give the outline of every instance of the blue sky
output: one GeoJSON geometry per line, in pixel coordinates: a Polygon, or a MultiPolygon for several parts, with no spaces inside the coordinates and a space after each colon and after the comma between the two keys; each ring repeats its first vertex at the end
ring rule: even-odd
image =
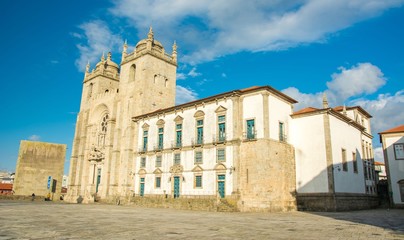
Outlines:
{"type": "Polygon", "coordinates": [[[33,140],[68,144],[65,168],[67,174],[75,125],[76,115],[79,110],[83,73],[88,60],[93,68],[103,52],[111,51],[113,59],[119,64],[123,42],[127,39],[130,52],[138,41],[146,37],[149,27],[153,26],[155,38],[163,43],[167,52],[171,52],[171,46],[175,40],[178,45],[179,65],[177,71],[177,102],[181,103],[236,89],[259,85],[269,85],[299,100],[295,110],[308,106],[320,107],[323,92],[327,93],[331,106],[344,105],[360,105],[373,115],[372,127],[376,157],[380,161],[381,153],[377,133],[404,123],[404,6],[404,0],[319,0],[261,1],[221,0],[213,1],[165,0],[57,1],[15,1],[7,0],[2,2],[0,46],[2,50],[0,61],[3,90],[1,97],[2,116],[0,120],[0,170],[14,171],[17,158],[20,140],[33,140]]]}

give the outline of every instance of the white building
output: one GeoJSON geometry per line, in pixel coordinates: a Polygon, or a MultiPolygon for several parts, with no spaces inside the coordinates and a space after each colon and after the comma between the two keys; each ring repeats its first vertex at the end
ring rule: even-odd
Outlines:
{"type": "Polygon", "coordinates": [[[404,207],[404,125],[401,125],[394,128],[387,130],[383,132],[379,133],[383,149],[385,163],[389,188],[390,202],[393,206],[398,207],[404,207]]]}
{"type": "MultiPolygon", "coordinates": [[[[147,39],[139,41],[132,53],[128,53],[125,43],[120,66],[112,61],[112,55],[102,59],[90,73],[88,65],[83,82],[83,92],[72,152],[67,201],[75,201],[80,198],[85,202],[99,201],[141,201],[148,203],[147,199],[174,199],[178,202],[186,198],[185,206],[196,199],[218,200],[230,202],[240,211],[284,211],[297,209],[296,194],[311,194],[319,200],[326,199],[327,203],[316,207],[323,210],[333,210],[369,207],[374,191],[374,175],[372,157],[369,115],[360,106],[338,110],[327,107],[310,113],[300,112],[293,113],[294,99],[268,86],[250,88],[231,91],[180,105],[174,106],[176,81],[177,51],[174,43],[172,54],[167,54],[150,29],[147,39]],[[342,198],[348,196],[362,205],[343,202],[342,198]],[[355,159],[348,171],[344,170],[351,156],[355,159]],[[328,200],[337,196],[342,197],[332,202],[328,200]],[[369,161],[365,171],[362,165],[369,161]],[[344,158],[340,155],[344,149],[344,158]]],[[[299,201],[309,209],[310,200],[299,201]]]]}

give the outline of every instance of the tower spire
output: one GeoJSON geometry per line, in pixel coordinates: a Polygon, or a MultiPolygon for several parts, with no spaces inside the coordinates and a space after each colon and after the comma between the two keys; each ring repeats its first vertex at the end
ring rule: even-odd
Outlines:
{"type": "Polygon", "coordinates": [[[175,40],[172,47],[172,58],[176,63],[177,61],[177,45],[175,40]]]}
{"type": "Polygon", "coordinates": [[[326,94],[324,91],[323,96],[323,108],[329,108],[329,106],[326,94]]]}
{"type": "Polygon", "coordinates": [[[127,49],[128,45],[127,44],[127,40],[125,39],[123,46],[122,57],[121,61],[123,61],[127,54],[127,49]]]}
{"type": "Polygon", "coordinates": [[[102,62],[105,61],[105,55],[104,50],[101,57],[101,60],[102,62]]]}

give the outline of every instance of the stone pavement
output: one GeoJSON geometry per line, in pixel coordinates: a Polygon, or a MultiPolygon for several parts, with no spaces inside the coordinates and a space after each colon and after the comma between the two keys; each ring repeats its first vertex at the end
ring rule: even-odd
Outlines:
{"type": "Polygon", "coordinates": [[[132,206],[124,206],[93,204],[88,205],[80,204],[71,204],[35,201],[16,201],[0,200],[0,240],[9,239],[404,239],[404,210],[391,210],[381,209],[349,212],[327,213],[298,212],[280,213],[232,213],[189,211],[169,209],[162,209],[140,208],[132,206]]]}

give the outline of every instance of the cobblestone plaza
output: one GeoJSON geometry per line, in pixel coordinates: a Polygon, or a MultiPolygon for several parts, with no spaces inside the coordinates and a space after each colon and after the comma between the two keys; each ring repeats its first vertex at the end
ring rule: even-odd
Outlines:
{"type": "Polygon", "coordinates": [[[17,201],[1,200],[0,205],[0,240],[9,239],[404,239],[404,210],[392,209],[382,209],[346,212],[321,213],[305,212],[270,213],[234,213],[190,211],[166,209],[96,204],[70,204],[36,201],[17,201]]]}

